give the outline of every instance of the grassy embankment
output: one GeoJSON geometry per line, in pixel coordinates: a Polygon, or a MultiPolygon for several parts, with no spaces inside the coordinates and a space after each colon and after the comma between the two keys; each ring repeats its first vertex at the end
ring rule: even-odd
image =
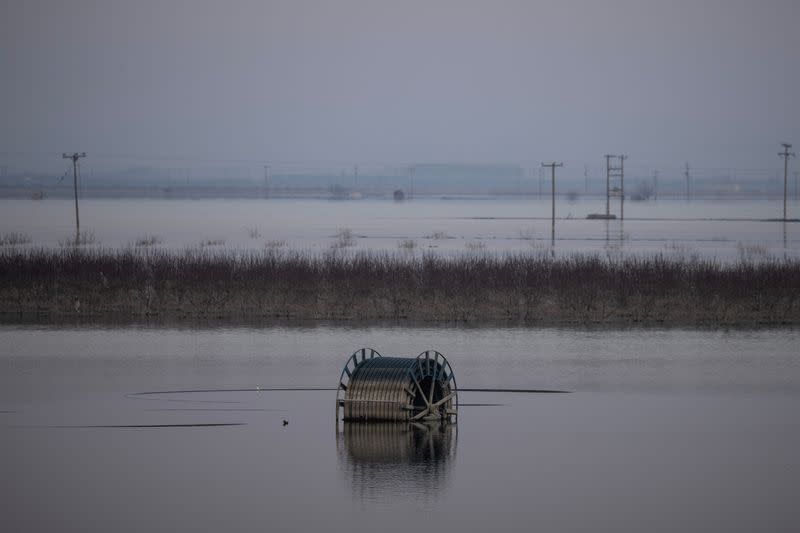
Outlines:
{"type": "Polygon", "coordinates": [[[614,260],[595,256],[577,256],[554,260],[542,255],[508,255],[466,254],[457,258],[332,253],[321,256],[276,251],[248,254],[135,250],[72,250],[6,250],[0,254],[0,316],[36,315],[53,317],[82,316],[154,316],[176,318],[283,318],[345,320],[400,319],[423,321],[508,322],[538,324],[592,323],[735,324],[800,324],[800,261],[741,262],[726,265],[710,261],[668,259],[660,256],[614,260]]]}

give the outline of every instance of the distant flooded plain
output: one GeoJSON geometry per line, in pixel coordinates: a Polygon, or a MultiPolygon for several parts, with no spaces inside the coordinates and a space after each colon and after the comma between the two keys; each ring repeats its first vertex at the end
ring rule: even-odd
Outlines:
{"type": "Polygon", "coordinates": [[[406,531],[412,528],[446,531],[794,531],[800,517],[795,497],[800,489],[800,422],[796,414],[800,395],[800,332],[795,329],[718,330],[666,329],[478,328],[304,325],[226,326],[193,323],[172,325],[0,325],[0,497],[5,501],[0,526],[5,531],[317,531],[406,531]],[[334,390],[345,358],[364,345],[388,355],[412,356],[431,347],[446,353],[462,389],[457,425],[423,430],[400,426],[359,427],[334,423],[334,390]],[[548,389],[570,393],[526,393],[507,390],[548,389]]]}
{"type": "MultiPolygon", "coordinates": [[[[437,327],[295,323],[291,325],[176,323],[105,325],[65,322],[0,325],[0,493],[6,510],[0,516],[2,531],[320,531],[407,531],[413,529],[456,531],[794,531],[800,518],[795,496],[800,492],[800,421],[800,331],[794,328],[748,329],[437,327]],[[377,426],[368,428],[334,423],[334,390],[345,358],[364,345],[387,355],[414,356],[425,349],[439,349],[452,362],[461,390],[458,424],[442,427],[377,426]]],[[[90,247],[231,250],[359,251],[458,254],[551,251],[549,199],[422,199],[398,203],[382,200],[82,200],[81,223],[90,247]]],[[[558,200],[554,254],[663,255],[680,259],[763,260],[800,257],[800,224],[765,221],[780,216],[775,201],[628,202],[625,221],[586,220],[586,214],[605,211],[602,200],[558,200]]],[[[59,247],[74,236],[74,204],[68,200],[0,200],[0,231],[25,237],[13,247],[59,247]]]]}
{"type": "MultiPolygon", "coordinates": [[[[175,249],[203,247],[211,249],[293,249],[316,252],[344,244],[347,249],[419,253],[430,251],[448,253],[551,251],[551,208],[549,196],[529,198],[420,198],[398,203],[387,200],[230,199],[210,200],[91,199],[81,200],[81,227],[95,246],[118,247],[136,244],[175,249]]],[[[680,258],[697,256],[722,260],[800,257],[800,223],[767,221],[782,217],[781,204],[775,200],[705,201],[666,200],[625,203],[625,221],[586,220],[588,214],[606,212],[604,199],[591,198],[568,201],[564,197],[556,199],[556,253],[643,254],[659,253],[680,258]]],[[[56,246],[74,237],[74,203],[67,199],[22,200],[0,199],[0,230],[30,236],[29,246],[56,246]]],[[[789,216],[799,217],[797,202],[789,202],[789,216]]],[[[619,201],[612,204],[611,212],[619,215],[619,201]]]]}

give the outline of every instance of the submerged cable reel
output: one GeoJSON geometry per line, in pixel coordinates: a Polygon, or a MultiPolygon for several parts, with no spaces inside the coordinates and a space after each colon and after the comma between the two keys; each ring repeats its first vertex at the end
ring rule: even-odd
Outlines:
{"type": "Polygon", "coordinates": [[[453,370],[446,358],[440,352],[433,350],[424,351],[415,358],[384,357],[373,348],[361,348],[349,357],[341,373],[336,398],[336,420],[341,418],[346,421],[403,421],[410,422],[433,421],[450,422],[457,416],[458,404],[457,387],[453,370]]]}

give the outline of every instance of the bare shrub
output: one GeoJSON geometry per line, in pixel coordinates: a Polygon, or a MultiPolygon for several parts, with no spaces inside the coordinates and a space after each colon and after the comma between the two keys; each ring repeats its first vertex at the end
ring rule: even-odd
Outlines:
{"type": "Polygon", "coordinates": [[[13,246],[27,244],[31,242],[31,237],[27,234],[15,232],[8,232],[0,235],[0,246],[13,246]]]}
{"type": "Polygon", "coordinates": [[[58,241],[59,246],[64,247],[70,247],[90,245],[95,244],[99,244],[99,242],[92,231],[87,231],[81,233],[75,237],[71,237],[63,239],[58,241]]]}
{"type": "Polygon", "coordinates": [[[722,263],[712,260],[682,261],[660,255],[609,260],[598,254],[551,258],[543,254],[462,254],[458,255],[371,253],[311,253],[191,249],[180,253],[160,248],[105,250],[99,248],[33,249],[25,248],[0,249],[0,308],[1,312],[75,314],[74,302],[79,300],[81,314],[119,313],[149,315],[240,317],[244,316],[331,319],[399,318],[438,321],[505,320],[530,323],[641,322],[721,325],[751,323],[800,324],[800,260],[722,263]]]}
{"type": "Polygon", "coordinates": [[[737,248],[740,260],[744,262],[762,261],[769,258],[768,250],[765,246],[757,244],[746,244],[741,242],[737,242],[737,248]]]}
{"type": "Polygon", "coordinates": [[[219,246],[224,246],[227,240],[224,239],[207,239],[199,243],[200,248],[219,246]]]}
{"type": "Polygon", "coordinates": [[[413,240],[409,239],[405,239],[398,242],[398,248],[399,248],[406,251],[413,251],[416,247],[417,249],[417,243],[413,240]]]}
{"type": "Polygon", "coordinates": [[[466,243],[466,249],[470,251],[481,251],[486,249],[486,243],[481,241],[471,241],[466,243]]]}
{"type": "Polygon", "coordinates": [[[136,247],[149,247],[157,245],[162,243],[163,241],[161,237],[157,235],[152,234],[150,235],[145,235],[136,239],[132,244],[136,247]]]}
{"type": "Polygon", "coordinates": [[[451,239],[449,238],[453,238],[446,233],[447,232],[441,231],[436,231],[428,235],[424,236],[425,239],[438,240],[451,239]]]}
{"type": "Polygon", "coordinates": [[[694,250],[693,248],[685,244],[678,241],[672,241],[664,245],[664,249],[668,251],[677,253],[681,253],[681,254],[690,252],[694,250]]]}
{"type": "Polygon", "coordinates": [[[287,245],[287,241],[285,240],[269,240],[264,245],[267,250],[274,250],[276,249],[285,247],[287,245]]]}
{"type": "Polygon", "coordinates": [[[340,228],[337,232],[335,236],[335,241],[330,247],[334,249],[339,249],[354,246],[355,242],[353,233],[351,229],[347,228],[340,228]]]}
{"type": "Polygon", "coordinates": [[[664,250],[671,254],[676,260],[683,261],[689,261],[694,262],[700,260],[700,255],[695,248],[686,244],[676,241],[672,241],[664,246],[664,250]]]}
{"type": "Polygon", "coordinates": [[[530,241],[535,239],[536,235],[534,226],[527,226],[529,227],[519,228],[518,231],[519,238],[522,240],[530,241]]]}
{"type": "Polygon", "coordinates": [[[245,229],[249,238],[253,239],[257,239],[261,237],[261,234],[258,228],[254,226],[255,227],[251,227],[245,228],[245,229]]]}

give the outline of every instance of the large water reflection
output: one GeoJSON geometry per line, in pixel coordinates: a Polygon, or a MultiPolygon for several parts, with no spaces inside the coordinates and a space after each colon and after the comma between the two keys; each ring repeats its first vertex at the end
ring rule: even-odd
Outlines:
{"type": "Polygon", "coordinates": [[[337,447],[339,462],[354,495],[361,500],[385,500],[395,498],[408,498],[426,500],[436,497],[447,484],[450,471],[454,463],[457,443],[457,428],[456,424],[380,423],[347,422],[337,429],[337,447]]]}

